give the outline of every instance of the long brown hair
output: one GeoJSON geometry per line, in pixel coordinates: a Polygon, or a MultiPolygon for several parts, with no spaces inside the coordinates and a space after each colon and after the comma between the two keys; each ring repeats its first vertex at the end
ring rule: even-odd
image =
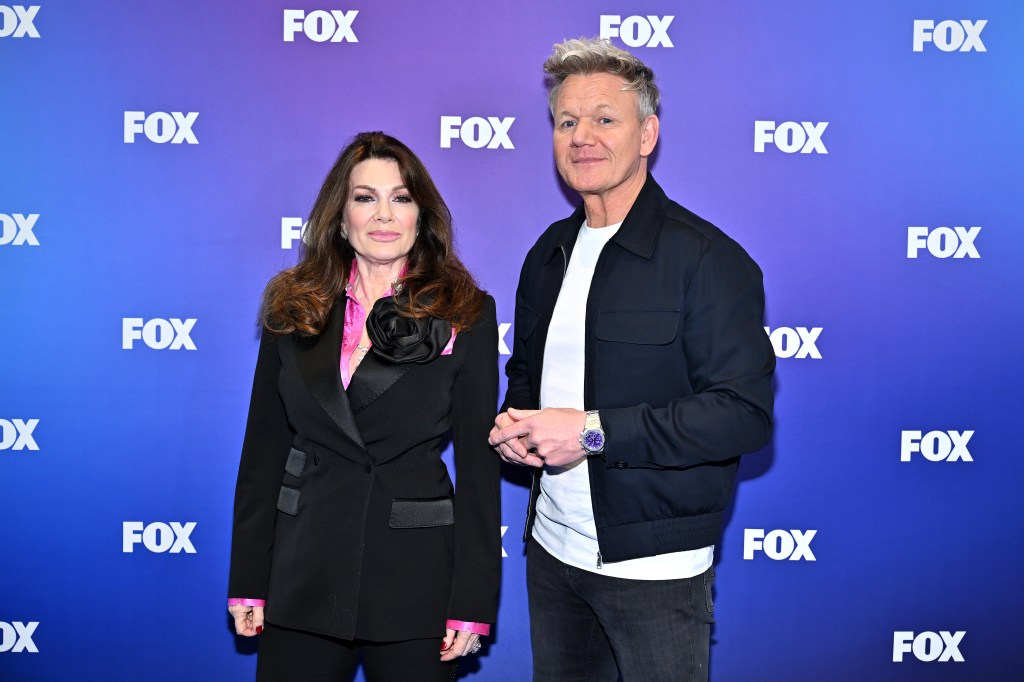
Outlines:
{"type": "Polygon", "coordinates": [[[472,326],[481,311],[484,295],[454,251],[451,214],[422,162],[406,145],[391,136],[376,131],[359,133],[341,153],[326,177],[309,217],[299,264],[272,277],[265,290],[261,314],[262,323],[269,330],[279,334],[297,332],[305,336],[319,335],[323,330],[332,307],[347,281],[355,252],[340,232],[344,209],[348,199],[350,175],[357,164],[368,159],[387,159],[397,162],[404,185],[419,209],[419,233],[409,254],[406,275],[402,278],[403,292],[400,314],[414,318],[435,317],[449,321],[457,330],[472,326]]]}

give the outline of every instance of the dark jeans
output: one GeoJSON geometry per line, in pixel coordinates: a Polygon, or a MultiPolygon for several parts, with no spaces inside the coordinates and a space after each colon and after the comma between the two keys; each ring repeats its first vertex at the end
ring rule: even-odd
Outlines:
{"type": "Polygon", "coordinates": [[[257,682],[347,682],[352,681],[361,656],[366,679],[370,682],[447,682],[456,678],[457,662],[440,663],[440,638],[423,639],[384,643],[341,640],[313,633],[277,627],[267,622],[260,638],[257,665],[257,682]]]}
{"type": "Polygon", "coordinates": [[[620,671],[624,682],[704,681],[708,679],[710,628],[714,621],[712,595],[714,568],[690,579],[645,581],[623,579],[605,576],[566,565],[549,554],[535,540],[528,543],[527,576],[535,682],[615,682],[620,671]]]}

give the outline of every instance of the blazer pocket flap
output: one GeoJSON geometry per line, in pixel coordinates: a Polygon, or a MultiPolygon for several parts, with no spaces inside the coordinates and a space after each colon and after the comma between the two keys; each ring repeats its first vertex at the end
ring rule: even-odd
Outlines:
{"type": "Polygon", "coordinates": [[[286,486],[282,486],[280,490],[277,505],[277,509],[282,512],[293,516],[297,515],[300,491],[297,489],[286,486]]]}
{"type": "Polygon", "coordinates": [[[300,477],[304,469],[306,458],[306,453],[295,448],[291,448],[285,466],[285,471],[295,477],[300,477]]]}
{"type": "Polygon", "coordinates": [[[600,311],[596,327],[596,336],[599,340],[637,344],[660,345],[671,343],[677,336],[680,314],[679,310],[667,310],[665,311],[600,311]]]}
{"type": "Polygon", "coordinates": [[[452,499],[448,497],[431,499],[393,499],[389,527],[394,528],[417,528],[454,525],[454,509],[452,499]]]}

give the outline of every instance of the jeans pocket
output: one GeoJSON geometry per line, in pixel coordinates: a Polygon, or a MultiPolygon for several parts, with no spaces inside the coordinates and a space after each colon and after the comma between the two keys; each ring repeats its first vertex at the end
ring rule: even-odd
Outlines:
{"type": "Polygon", "coordinates": [[[713,589],[715,578],[715,571],[713,566],[703,574],[704,590],[705,591],[706,607],[709,614],[713,616],[714,614],[713,589]]]}

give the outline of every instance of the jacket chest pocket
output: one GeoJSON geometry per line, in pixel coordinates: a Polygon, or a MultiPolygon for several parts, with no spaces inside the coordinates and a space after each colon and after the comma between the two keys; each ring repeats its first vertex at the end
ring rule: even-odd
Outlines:
{"type": "Polygon", "coordinates": [[[602,406],[627,406],[641,403],[662,404],[680,394],[679,377],[685,375],[684,360],[679,341],[681,314],[679,310],[635,310],[631,311],[599,311],[595,329],[598,403],[602,406]]]}
{"type": "Polygon", "coordinates": [[[647,346],[661,346],[670,344],[675,340],[678,333],[680,310],[669,310],[647,311],[640,310],[636,311],[599,311],[595,334],[600,341],[647,346]]]}

